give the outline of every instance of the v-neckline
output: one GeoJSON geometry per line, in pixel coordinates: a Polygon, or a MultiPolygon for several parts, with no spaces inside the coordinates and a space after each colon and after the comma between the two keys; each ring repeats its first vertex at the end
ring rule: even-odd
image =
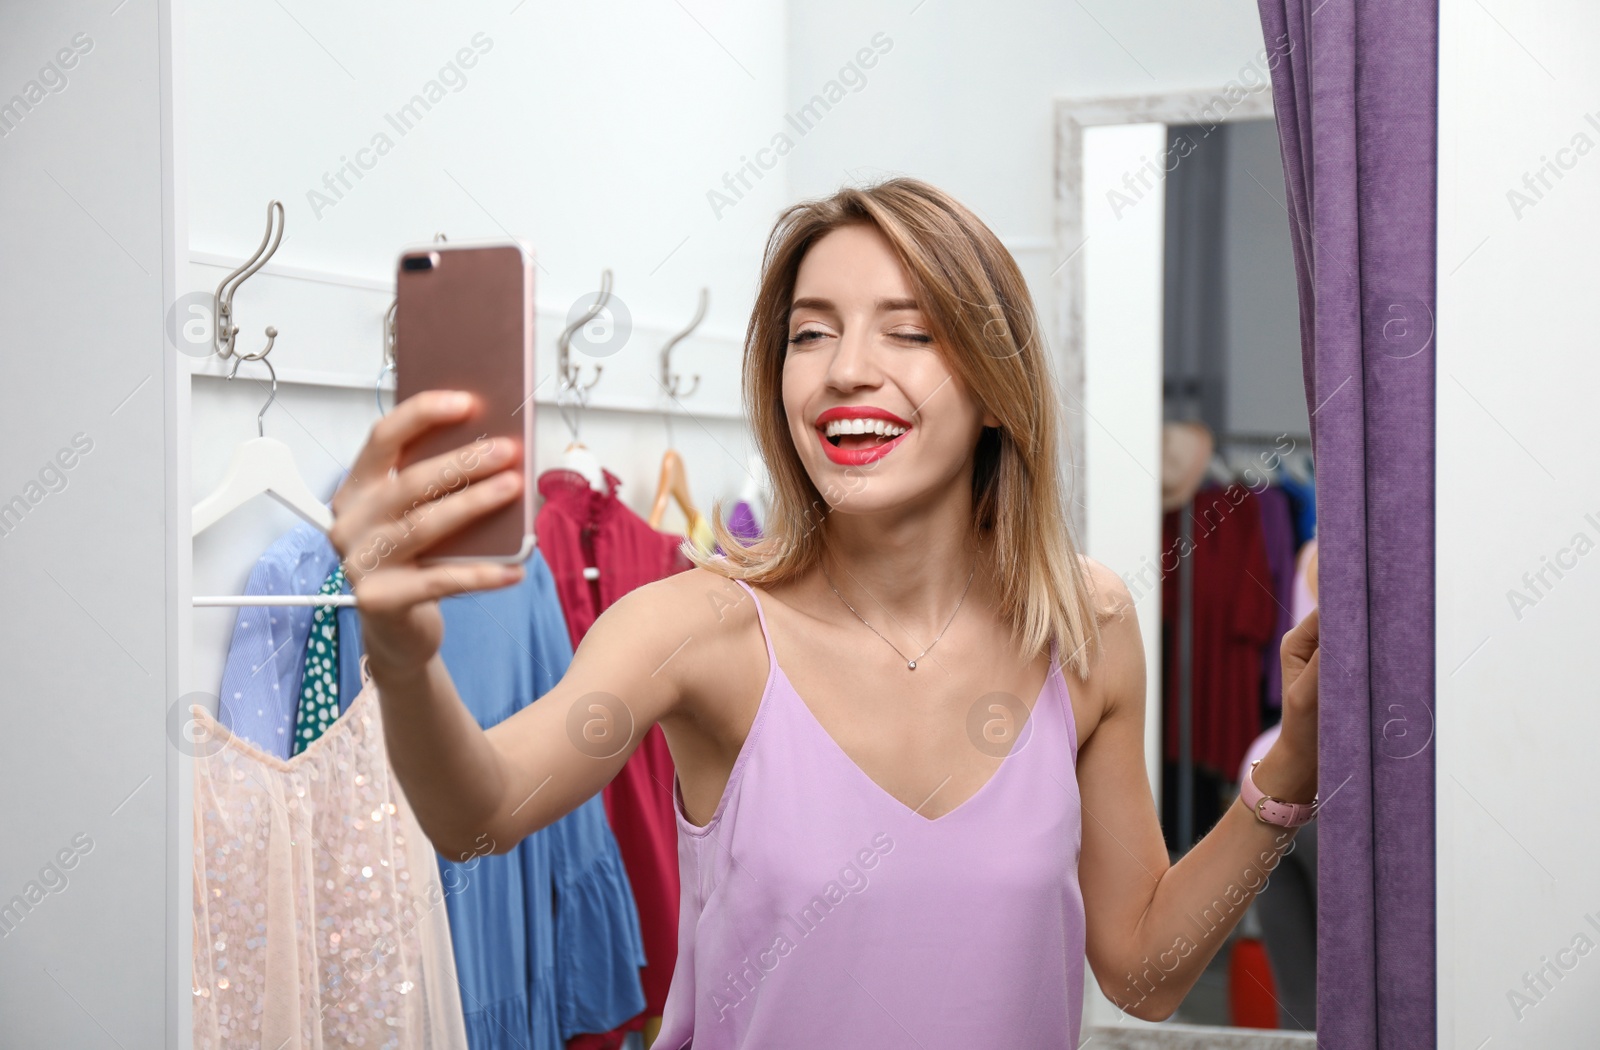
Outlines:
{"type": "Polygon", "coordinates": [[[973,806],[1005,772],[1019,754],[1017,741],[1025,742],[1024,733],[1032,734],[1036,715],[1060,669],[1052,649],[1052,659],[1046,678],[1016,737],[1000,764],[972,794],[951,809],[936,817],[927,817],[908,805],[879,783],[850,756],[821,722],[777,660],[775,650],[771,655],[772,671],[779,676],[808,721],[833,750],[871,788],[905,814],[929,826],[941,824],[973,806]]]}
{"type": "Polygon", "coordinates": [[[336,728],[342,733],[341,723],[347,724],[350,716],[364,712],[371,702],[366,696],[374,690],[367,663],[367,657],[363,653],[360,665],[362,688],[326,732],[309,742],[304,749],[285,758],[267,750],[262,746],[236,732],[204,707],[200,707],[201,722],[205,725],[209,739],[217,741],[220,746],[208,754],[195,757],[208,758],[225,750],[230,749],[256,763],[281,773],[292,773],[308,763],[311,756],[325,748],[323,742],[334,737],[336,728]]]}

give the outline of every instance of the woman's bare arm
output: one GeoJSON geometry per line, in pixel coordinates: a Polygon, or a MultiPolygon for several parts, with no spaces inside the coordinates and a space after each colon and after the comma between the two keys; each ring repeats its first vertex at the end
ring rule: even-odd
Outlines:
{"type": "Polygon", "coordinates": [[[668,612],[675,604],[673,588],[652,584],[629,593],[602,614],[583,639],[567,672],[547,694],[506,720],[483,732],[459,699],[452,680],[437,653],[415,676],[376,679],[384,707],[386,739],[391,761],[421,824],[440,853],[455,859],[508,851],[527,835],[553,823],[602,790],[615,777],[648,730],[675,707],[681,688],[671,665],[654,674],[682,640],[682,616],[668,612]]]}
{"type": "MultiPolygon", "coordinates": [[[[1144,751],[1145,665],[1141,634],[1126,586],[1104,566],[1093,566],[1101,598],[1120,607],[1103,628],[1106,656],[1094,671],[1093,686],[1104,713],[1079,753],[1078,779],[1084,815],[1079,875],[1087,912],[1087,956],[1101,988],[1121,1009],[1144,1020],[1169,1018],[1293,843],[1294,831],[1265,824],[1235,801],[1209,833],[1174,865],[1169,862],[1146,772],[1144,751]]],[[[1302,733],[1289,731],[1291,717],[1303,729],[1307,715],[1315,733],[1316,619],[1314,614],[1285,637],[1285,732],[1256,770],[1256,782],[1266,793],[1294,801],[1310,801],[1316,790],[1317,767],[1314,734],[1308,749],[1302,733]]]]}
{"type": "Polygon", "coordinates": [[[593,625],[561,682],[538,702],[485,733],[462,702],[438,652],[444,629],[437,599],[451,594],[506,586],[521,579],[524,568],[488,562],[418,566],[413,558],[430,544],[521,494],[520,449],[469,445],[395,472],[401,449],[438,425],[461,418],[444,391],[426,391],[408,399],[379,421],[334,502],[335,522],[331,534],[358,599],[369,668],[382,705],[389,760],[423,829],[440,853],[453,859],[509,850],[524,836],[558,819],[601,790],[621,767],[648,728],[673,709],[682,691],[675,671],[654,673],[682,639],[683,617],[666,614],[675,601],[672,586],[643,587],[614,605],[593,625]]]}

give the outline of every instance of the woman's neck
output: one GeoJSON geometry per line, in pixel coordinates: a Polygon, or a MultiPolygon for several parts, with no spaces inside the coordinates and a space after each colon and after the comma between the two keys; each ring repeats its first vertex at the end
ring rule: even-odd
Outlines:
{"type": "Polygon", "coordinates": [[[892,521],[876,516],[831,513],[824,524],[823,565],[827,574],[817,573],[813,584],[828,603],[837,604],[828,581],[858,613],[893,636],[921,637],[924,642],[943,627],[959,601],[987,606],[992,590],[992,552],[988,543],[980,541],[971,523],[971,505],[892,521]]]}

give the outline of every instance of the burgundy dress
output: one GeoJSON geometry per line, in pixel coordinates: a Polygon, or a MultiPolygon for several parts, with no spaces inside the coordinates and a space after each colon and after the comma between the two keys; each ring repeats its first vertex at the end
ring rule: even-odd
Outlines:
{"type": "MultiPolygon", "coordinates": [[[[684,537],[658,532],[615,497],[621,479],[604,470],[607,492],[595,492],[580,473],[555,468],[541,475],[537,485],[544,500],[535,524],[538,545],[551,571],[575,648],[602,612],[632,589],[693,567],[679,549],[684,537]],[[599,568],[597,580],[584,579],[585,567],[599,568]]],[[[645,1018],[662,1015],[676,960],[680,893],[675,814],[672,795],[675,767],[660,727],[653,725],[623,768],[603,792],[607,815],[620,849],[638,909],[647,965],[640,971],[647,1009],[616,1032],[642,1028],[645,1018]]],[[[568,1047],[616,1046],[618,1041],[579,1036],[568,1047]]]]}
{"type": "MultiPolygon", "coordinates": [[[[1212,486],[1197,492],[1190,509],[1193,517],[1192,552],[1186,555],[1193,559],[1192,754],[1194,762],[1225,778],[1233,776],[1250,744],[1261,732],[1264,656],[1279,619],[1259,502],[1251,490],[1235,483],[1225,489],[1212,486]]],[[[1168,673],[1165,703],[1165,757],[1178,759],[1178,690],[1181,673],[1177,660],[1179,558],[1183,555],[1178,533],[1181,510],[1165,514],[1163,533],[1163,625],[1168,673]]]]}

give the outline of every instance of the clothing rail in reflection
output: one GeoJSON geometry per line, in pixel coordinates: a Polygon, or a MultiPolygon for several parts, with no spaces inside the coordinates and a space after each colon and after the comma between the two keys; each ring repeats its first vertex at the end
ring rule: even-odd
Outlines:
{"type": "Polygon", "coordinates": [[[191,600],[194,607],[230,607],[253,606],[271,607],[286,606],[358,606],[356,596],[352,594],[254,595],[232,596],[196,596],[191,600]]]}

